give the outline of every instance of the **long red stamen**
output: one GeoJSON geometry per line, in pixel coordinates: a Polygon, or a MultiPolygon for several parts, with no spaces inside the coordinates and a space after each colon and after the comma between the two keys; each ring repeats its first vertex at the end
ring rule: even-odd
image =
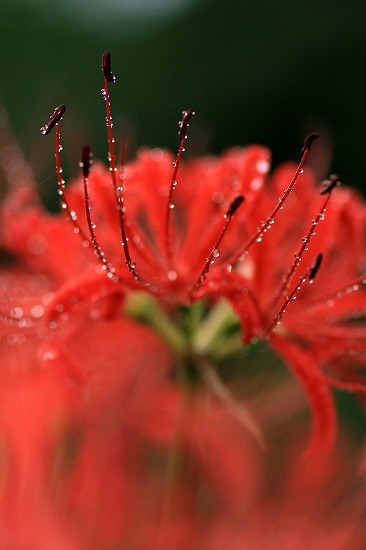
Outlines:
{"type": "Polygon", "coordinates": [[[107,136],[109,152],[108,156],[109,168],[111,175],[113,188],[117,203],[117,208],[119,216],[119,220],[121,240],[121,244],[124,252],[126,265],[136,281],[146,284],[139,276],[137,272],[135,263],[131,258],[126,231],[125,210],[123,192],[123,186],[117,184],[117,175],[116,158],[114,146],[115,140],[112,129],[113,125],[108,83],[114,83],[116,79],[111,70],[111,61],[110,54],[107,50],[103,55],[102,60],[102,68],[104,76],[104,87],[102,90],[102,94],[106,107],[106,118],[107,136]]]}
{"type": "Polygon", "coordinates": [[[73,223],[75,233],[79,234],[85,247],[89,246],[89,240],[81,228],[77,220],[77,215],[75,211],[71,210],[67,198],[65,191],[65,181],[62,177],[63,170],[61,164],[60,154],[63,148],[60,142],[60,122],[66,110],[65,104],[56,108],[50,118],[48,123],[39,129],[43,135],[48,135],[55,126],[55,162],[57,178],[58,192],[61,203],[61,207],[66,213],[69,219],[73,223]]]}
{"type": "Polygon", "coordinates": [[[274,223],[276,214],[283,209],[283,205],[289,195],[292,191],[297,181],[298,176],[302,171],[305,162],[314,141],[320,137],[318,133],[311,133],[305,138],[304,145],[301,151],[302,152],[302,156],[295,172],[288,186],[279,199],[277,204],[267,218],[267,220],[261,223],[260,226],[255,233],[247,242],[241,250],[239,251],[231,262],[233,265],[239,261],[244,260],[249,250],[255,242],[261,242],[264,235],[271,228],[274,223]]]}
{"type": "Polygon", "coordinates": [[[107,271],[107,276],[115,281],[119,280],[118,276],[115,273],[115,267],[110,264],[107,260],[104,252],[97,239],[95,232],[96,225],[91,218],[90,209],[91,211],[90,203],[90,199],[88,191],[88,179],[91,162],[91,154],[90,147],[87,145],[83,147],[80,166],[81,164],[84,188],[85,209],[87,224],[89,229],[91,241],[94,251],[100,262],[104,271],[107,271]]]}
{"type": "Polygon", "coordinates": [[[220,246],[224,236],[227,231],[230,224],[236,212],[245,199],[242,195],[237,195],[232,201],[229,207],[224,216],[224,224],[222,228],[219,236],[215,244],[206,260],[203,268],[197,280],[189,294],[189,298],[192,300],[194,293],[197,292],[206,278],[209,271],[211,265],[220,254],[220,246]]]}
{"type": "Polygon", "coordinates": [[[363,273],[345,285],[331,292],[316,299],[313,305],[309,306],[308,311],[312,312],[324,307],[325,306],[331,307],[334,305],[334,301],[340,299],[345,296],[358,291],[362,288],[366,288],[366,273],[363,273]]]}
{"type": "Polygon", "coordinates": [[[168,196],[165,221],[165,231],[166,251],[168,259],[171,261],[174,253],[174,245],[171,224],[172,212],[174,208],[173,195],[177,185],[177,176],[183,152],[185,151],[185,142],[187,138],[188,129],[190,120],[195,113],[193,109],[191,108],[182,112],[182,119],[179,123],[180,129],[178,133],[180,140],[179,148],[173,166],[174,168],[168,196]]]}
{"type": "Polygon", "coordinates": [[[313,263],[307,270],[299,279],[297,283],[293,289],[286,297],[283,304],[271,323],[268,326],[264,334],[264,338],[268,338],[268,337],[275,327],[281,323],[284,314],[287,308],[291,301],[297,299],[297,294],[300,289],[307,279],[310,284],[314,281],[315,277],[319,270],[322,260],[323,256],[324,255],[320,254],[314,259],[313,263]]]}
{"type": "Polygon", "coordinates": [[[302,244],[299,250],[294,255],[295,259],[288,272],[284,277],[283,282],[273,301],[272,307],[274,307],[278,300],[286,294],[293,277],[303,257],[304,253],[308,250],[308,246],[312,237],[315,235],[315,228],[319,222],[325,220],[325,212],[333,190],[336,186],[340,184],[340,178],[335,175],[331,175],[325,188],[321,191],[320,195],[326,195],[326,198],[320,210],[316,216],[311,222],[310,228],[306,234],[302,239],[302,244]]]}

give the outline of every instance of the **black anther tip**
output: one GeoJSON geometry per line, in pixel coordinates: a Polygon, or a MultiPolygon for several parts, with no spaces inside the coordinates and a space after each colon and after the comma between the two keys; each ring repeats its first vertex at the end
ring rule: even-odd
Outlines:
{"type": "Polygon", "coordinates": [[[40,128],[40,132],[44,135],[45,135],[49,134],[55,125],[60,121],[64,114],[66,110],[66,106],[65,105],[61,105],[55,109],[49,120],[47,124],[40,128]]]}

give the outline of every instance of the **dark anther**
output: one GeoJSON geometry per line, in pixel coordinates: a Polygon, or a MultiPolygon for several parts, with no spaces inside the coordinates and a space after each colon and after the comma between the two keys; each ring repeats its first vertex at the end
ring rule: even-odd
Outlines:
{"type": "Polygon", "coordinates": [[[243,202],[244,201],[244,197],[241,195],[237,195],[232,201],[226,213],[226,217],[232,217],[243,202]]]}
{"type": "Polygon", "coordinates": [[[179,124],[180,129],[178,133],[178,134],[181,140],[182,139],[186,136],[190,120],[195,114],[194,110],[191,107],[190,109],[183,111],[182,114],[183,117],[179,124]]]}
{"type": "Polygon", "coordinates": [[[43,135],[45,135],[49,134],[55,125],[60,121],[64,114],[66,110],[66,106],[64,105],[60,105],[60,106],[56,108],[50,118],[48,123],[41,127],[40,130],[43,135]]]}
{"type": "Polygon", "coordinates": [[[315,259],[309,275],[309,281],[313,281],[317,274],[321,265],[323,257],[323,255],[321,252],[315,259]]]}
{"type": "Polygon", "coordinates": [[[116,77],[113,74],[111,68],[111,60],[110,53],[109,51],[105,51],[102,57],[102,69],[107,82],[112,83],[116,81],[116,77]]]}
{"type": "Polygon", "coordinates": [[[89,145],[85,145],[82,150],[81,161],[80,165],[82,169],[82,173],[84,178],[88,178],[89,174],[90,167],[92,163],[92,157],[90,147],[89,145]]]}
{"type": "Polygon", "coordinates": [[[314,141],[318,139],[320,136],[320,134],[316,132],[313,132],[306,136],[303,147],[301,150],[302,155],[307,150],[309,150],[309,152],[314,141]]]}
{"type": "Polygon", "coordinates": [[[324,188],[320,193],[320,195],[325,195],[330,193],[336,186],[340,185],[340,177],[334,174],[330,175],[329,179],[326,183],[325,187],[324,188]]]}

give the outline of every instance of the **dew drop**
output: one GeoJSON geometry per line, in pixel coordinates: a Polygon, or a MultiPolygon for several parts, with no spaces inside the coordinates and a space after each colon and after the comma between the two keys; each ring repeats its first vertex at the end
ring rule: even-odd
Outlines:
{"type": "Polygon", "coordinates": [[[212,255],[215,259],[216,258],[220,256],[220,250],[218,248],[215,248],[214,250],[213,248],[212,255]]]}
{"type": "Polygon", "coordinates": [[[21,307],[15,306],[11,311],[11,316],[15,319],[20,319],[23,315],[23,310],[21,307]]]}
{"type": "Polygon", "coordinates": [[[42,317],[42,316],[44,312],[44,308],[40,305],[35,305],[31,308],[31,312],[30,312],[33,317],[38,319],[38,318],[42,317]]]}
{"type": "Polygon", "coordinates": [[[174,270],[170,270],[169,272],[168,270],[167,276],[170,281],[174,281],[178,279],[177,278],[178,276],[176,271],[174,270]]]}

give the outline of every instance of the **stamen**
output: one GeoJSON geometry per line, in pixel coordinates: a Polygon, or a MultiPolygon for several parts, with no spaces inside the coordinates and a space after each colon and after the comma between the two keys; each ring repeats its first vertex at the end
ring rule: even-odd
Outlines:
{"type": "Polygon", "coordinates": [[[62,177],[63,170],[61,165],[60,154],[63,148],[60,142],[60,128],[59,124],[66,110],[65,104],[57,107],[51,116],[48,123],[40,129],[41,133],[44,135],[48,135],[55,126],[55,160],[58,189],[58,193],[60,197],[61,207],[66,213],[69,219],[72,223],[74,227],[74,232],[80,235],[84,247],[89,246],[89,240],[81,228],[77,220],[77,216],[76,212],[71,210],[65,193],[65,181],[62,177]]]}
{"type": "Polygon", "coordinates": [[[316,311],[321,308],[325,306],[330,307],[334,305],[334,301],[340,299],[344,296],[358,291],[362,288],[366,288],[366,273],[363,273],[345,285],[327,294],[317,298],[315,303],[308,308],[308,311],[316,311]]]}
{"type": "Polygon", "coordinates": [[[54,113],[50,116],[49,121],[49,122],[39,129],[44,136],[45,135],[49,134],[53,128],[62,118],[66,110],[66,106],[62,104],[54,110],[54,113]]]}
{"type": "Polygon", "coordinates": [[[81,161],[80,165],[82,169],[84,187],[85,209],[87,222],[94,251],[100,262],[104,271],[107,271],[107,277],[117,282],[119,279],[115,272],[115,268],[108,262],[95,234],[95,225],[92,221],[90,211],[91,210],[90,203],[90,199],[88,191],[88,179],[92,156],[89,145],[85,145],[82,150],[81,161]]]}
{"type": "Polygon", "coordinates": [[[303,148],[302,147],[301,152],[303,155],[306,151],[310,151],[312,145],[314,141],[318,139],[320,136],[320,134],[316,132],[314,132],[309,134],[305,137],[303,148]]]}
{"type": "Polygon", "coordinates": [[[315,259],[313,266],[309,275],[309,282],[313,282],[320,268],[322,262],[323,256],[323,255],[321,252],[315,259]]]}
{"type": "Polygon", "coordinates": [[[224,216],[224,224],[222,228],[219,236],[208,258],[207,258],[203,268],[197,280],[189,294],[189,298],[192,300],[195,292],[197,292],[206,278],[209,271],[210,267],[214,262],[215,258],[219,257],[220,253],[220,246],[224,236],[227,231],[232,219],[233,219],[234,215],[244,200],[244,198],[242,195],[238,195],[233,199],[228,208],[224,216]]]}
{"type": "Polygon", "coordinates": [[[340,184],[340,180],[338,176],[334,175],[331,175],[325,188],[320,194],[325,195],[326,193],[326,198],[320,210],[316,216],[311,222],[310,228],[307,233],[302,239],[302,244],[299,250],[294,255],[295,259],[288,272],[284,277],[283,282],[272,303],[272,308],[275,306],[280,298],[285,295],[293,277],[302,259],[303,255],[307,250],[311,239],[315,234],[315,228],[319,222],[324,220],[327,206],[331,196],[331,194],[335,187],[340,184]]]}
{"type": "Polygon", "coordinates": [[[116,81],[116,77],[113,74],[111,68],[111,60],[110,53],[109,51],[105,51],[102,57],[102,69],[105,77],[109,83],[113,83],[116,81]]]}
{"type": "Polygon", "coordinates": [[[319,254],[314,260],[313,263],[307,270],[299,279],[297,283],[291,292],[287,295],[283,304],[271,323],[268,326],[264,334],[264,338],[268,338],[270,334],[276,326],[280,324],[287,307],[291,301],[297,298],[297,294],[300,289],[307,279],[310,284],[313,283],[314,279],[318,272],[320,267],[323,255],[319,254]]]}
{"type": "Polygon", "coordinates": [[[249,239],[245,245],[234,258],[231,263],[233,265],[239,261],[244,260],[247,255],[249,250],[255,242],[261,242],[264,235],[271,228],[274,223],[276,214],[283,209],[283,205],[289,195],[292,191],[297,181],[298,176],[302,171],[305,162],[314,141],[320,137],[318,133],[311,133],[305,138],[304,145],[301,151],[302,152],[302,156],[292,179],[275,207],[269,215],[266,221],[262,223],[253,236],[249,239]]]}
{"type": "Polygon", "coordinates": [[[82,152],[80,166],[82,169],[82,173],[84,178],[88,178],[91,165],[92,165],[92,154],[89,145],[85,145],[82,150],[82,152]]]}
{"type": "Polygon", "coordinates": [[[102,90],[102,95],[106,105],[106,117],[107,137],[109,152],[108,156],[109,168],[111,175],[113,188],[117,203],[117,209],[119,217],[120,232],[121,238],[121,243],[124,252],[126,265],[136,281],[146,285],[146,284],[139,276],[137,272],[135,263],[131,258],[126,231],[125,212],[123,192],[123,185],[117,185],[116,172],[117,174],[116,157],[114,147],[115,140],[112,129],[113,125],[109,95],[108,83],[117,81],[111,70],[111,61],[110,54],[107,50],[103,55],[102,60],[102,68],[104,76],[104,87],[102,90]]]}
{"type": "Polygon", "coordinates": [[[182,119],[178,124],[180,129],[178,133],[180,140],[179,147],[176,158],[173,164],[173,173],[168,196],[166,213],[165,226],[166,254],[169,260],[171,261],[173,256],[174,250],[173,238],[171,226],[171,221],[172,211],[174,208],[173,197],[173,193],[177,185],[177,177],[182,155],[185,150],[185,141],[187,138],[188,129],[190,120],[195,114],[194,110],[191,108],[182,112],[182,119]]]}
{"type": "Polygon", "coordinates": [[[329,176],[329,181],[327,181],[326,180],[324,189],[320,192],[320,195],[323,195],[330,194],[335,187],[341,184],[340,179],[341,178],[337,175],[333,174],[329,176]]]}

